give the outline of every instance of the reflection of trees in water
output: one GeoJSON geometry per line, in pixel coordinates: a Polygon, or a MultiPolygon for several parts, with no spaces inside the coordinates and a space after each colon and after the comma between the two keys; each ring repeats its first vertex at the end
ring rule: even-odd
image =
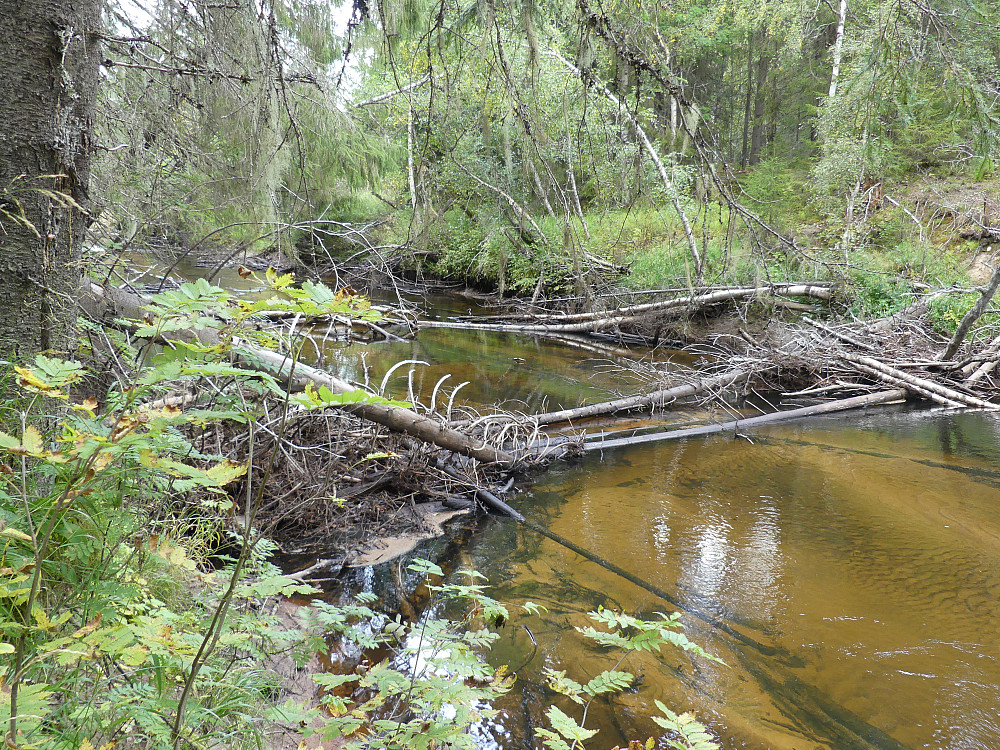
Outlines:
{"type": "Polygon", "coordinates": [[[994,461],[998,458],[996,447],[1000,442],[1000,421],[990,415],[981,414],[969,415],[939,415],[934,419],[939,450],[946,456],[971,457],[994,461]]]}

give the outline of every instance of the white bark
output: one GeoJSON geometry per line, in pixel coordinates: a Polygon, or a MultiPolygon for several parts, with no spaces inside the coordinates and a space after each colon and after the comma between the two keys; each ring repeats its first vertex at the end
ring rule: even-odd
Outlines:
{"type": "MultiPolygon", "coordinates": [[[[644,148],[656,167],[672,204],[681,221],[695,267],[696,275],[700,280],[703,273],[703,260],[689,219],[683,207],[680,194],[668,173],[657,150],[637,118],[626,105],[612,92],[597,80],[593,80],[592,85],[625,114],[641,139],[644,148]]],[[[546,53],[557,59],[568,69],[579,75],[582,71],[557,52],[550,50],[546,53]]]]}
{"type": "Polygon", "coordinates": [[[832,51],[832,62],[833,64],[830,83],[828,98],[832,99],[836,96],[842,59],[843,43],[846,22],[847,10],[847,0],[841,0],[839,9],[837,30],[832,51]]]}

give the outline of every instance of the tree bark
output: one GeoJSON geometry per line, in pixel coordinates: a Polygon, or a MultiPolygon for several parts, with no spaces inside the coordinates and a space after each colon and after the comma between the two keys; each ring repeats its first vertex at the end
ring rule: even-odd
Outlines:
{"type": "Polygon", "coordinates": [[[51,349],[67,353],[73,350],[82,243],[86,228],[94,106],[100,58],[98,35],[101,21],[99,0],[0,0],[0,101],[0,278],[0,356],[9,359],[51,349]]]}
{"type": "Polygon", "coordinates": [[[954,335],[946,348],[937,359],[944,361],[951,359],[958,350],[974,323],[985,313],[997,290],[1000,285],[1000,263],[998,263],[987,286],[982,292],[981,296],[974,306],[965,315],[958,326],[954,335]]]}
{"type": "Polygon", "coordinates": [[[907,398],[907,389],[898,388],[831,402],[722,423],[623,438],[588,443],[582,448],[585,452],[652,442],[658,442],[725,432],[734,432],[763,424],[768,424],[811,416],[831,413],[901,400],[907,398]]]}
{"type": "Polygon", "coordinates": [[[848,6],[847,0],[841,0],[839,5],[838,22],[834,44],[832,50],[832,68],[828,98],[832,100],[837,93],[842,56],[845,29],[848,6]]]}

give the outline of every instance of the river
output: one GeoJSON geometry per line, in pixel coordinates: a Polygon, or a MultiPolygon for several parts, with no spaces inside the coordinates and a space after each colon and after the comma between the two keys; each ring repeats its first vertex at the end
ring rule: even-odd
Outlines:
{"type": "MultiPolygon", "coordinates": [[[[554,467],[510,500],[524,515],[659,587],[705,617],[684,616],[687,636],[727,662],[725,666],[673,654],[637,656],[622,667],[642,676],[638,688],[591,707],[587,724],[602,731],[588,746],[602,749],[659,733],[649,718],[657,698],[677,711],[691,710],[717,733],[724,747],[754,750],[886,749],[994,750],[1000,747],[1000,627],[1000,419],[990,414],[895,406],[756,429],[749,436],[716,436],[617,449],[554,467]],[[739,640],[707,621],[722,622],[742,636],[739,640]]],[[[602,606],[648,617],[674,608],[630,582],[507,519],[483,519],[449,553],[488,576],[492,594],[515,610],[526,599],[545,606],[542,614],[512,617],[490,658],[498,664],[521,665],[538,648],[501,706],[505,715],[486,731],[485,744],[510,750],[535,747],[530,728],[542,722],[541,711],[557,698],[543,685],[542,668],[562,669],[581,682],[614,665],[614,657],[588,643],[573,627],[589,624],[586,613],[602,606]]],[[[502,399],[527,412],[597,401],[642,387],[625,359],[535,338],[486,332],[430,329],[403,343],[334,348],[328,355],[343,375],[359,378],[366,368],[376,383],[391,362],[410,358],[428,363],[416,367],[413,388],[425,395],[447,373],[449,386],[467,381],[455,403],[482,404],[502,399]]],[[[409,387],[404,367],[390,383],[391,395],[404,398],[409,387]]],[[[463,302],[436,310],[440,314],[467,310],[463,302]]]]}
{"type": "MultiPolygon", "coordinates": [[[[511,501],[523,514],[732,627],[763,647],[758,650],[687,614],[687,635],[727,662],[725,666],[669,654],[637,658],[623,667],[642,675],[641,688],[590,708],[588,726],[603,730],[590,746],[601,748],[656,735],[654,698],[706,720],[728,748],[771,750],[938,748],[942,750],[1000,749],[1000,656],[997,605],[1000,596],[1000,422],[995,415],[896,406],[757,429],[746,437],[719,436],[618,449],[554,468],[511,501]]],[[[614,658],[589,644],[573,627],[588,625],[587,613],[601,606],[650,617],[674,607],[609,571],[510,521],[493,519],[479,527],[462,549],[460,562],[487,575],[494,595],[515,610],[525,600],[545,605],[545,614],[514,618],[490,657],[498,664],[520,665],[534,651],[528,627],[540,648],[503,704],[507,717],[493,730],[497,747],[534,748],[530,733],[555,695],[543,688],[542,668],[563,669],[580,683],[614,665],[614,658]]],[[[384,347],[387,360],[422,359],[424,390],[446,371],[471,382],[462,395],[473,402],[507,398],[528,411],[602,400],[637,384],[621,362],[527,336],[433,329],[421,332],[416,341],[384,347]]],[[[376,372],[381,355],[368,352],[367,362],[376,372]]]]}

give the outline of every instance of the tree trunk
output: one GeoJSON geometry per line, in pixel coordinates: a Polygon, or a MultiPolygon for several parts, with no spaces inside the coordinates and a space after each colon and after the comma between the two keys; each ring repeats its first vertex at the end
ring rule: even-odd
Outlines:
{"type": "Polygon", "coordinates": [[[837,29],[831,55],[832,57],[832,68],[828,98],[832,100],[837,94],[843,47],[844,36],[848,6],[846,0],[841,0],[839,8],[837,29]]]}
{"type": "Polygon", "coordinates": [[[67,353],[73,350],[82,243],[86,227],[94,103],[100,58],[100,0],[0,0],[0,77],[0,248],[2,283],[0,287],[0,356],[7,359],[51,349],[67,353]]]}
{"type": "Polygon", "coordinates": [[[742,143],[740,163],[743,170],[747,167],[749,158],[749,131],[751,107],[753,91],[753,33],[748,31],[747,40],[747,77],[745,91],[745,105],[742,132],[742,143]]]}
{"type": "Polygon", "coordinates": [[[748,164],[752,166],[760,162],[761,154],[764,144],[765,109],[766,97],[766,84],[770,63],[770,56],[766,46],[761,50],[758,62],[756,80],[753,119],[750,150],[748,164]]]}

